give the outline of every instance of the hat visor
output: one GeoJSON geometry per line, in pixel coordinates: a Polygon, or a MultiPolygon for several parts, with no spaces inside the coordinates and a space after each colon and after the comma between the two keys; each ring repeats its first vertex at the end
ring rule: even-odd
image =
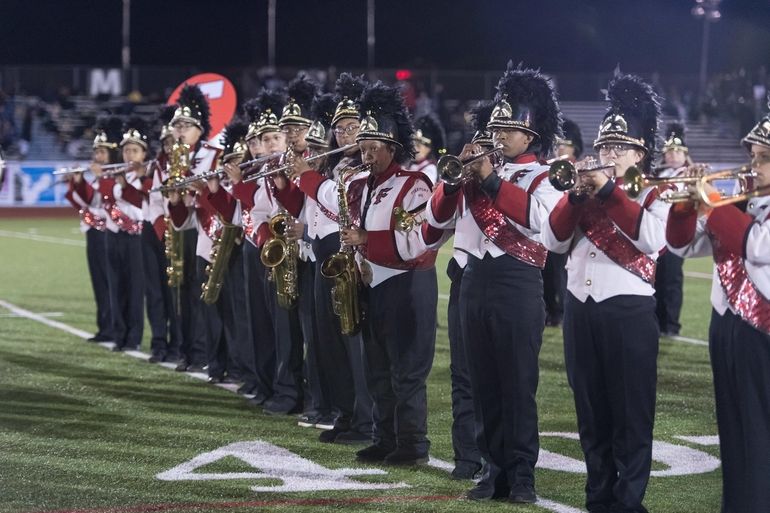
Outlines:
{"type": "Polygon", "coordinates": [[[400,142],[393,138],[388,134],[381,132],[359,132],[356,138],[356,142],[367,140],[375,140],[397,145],[398,147],[404,147],[400,142]]]}
{"type": "Polygon", "coordinates": [[[306,118],[298,116],[284,116],[279,121],[279,126],[281,127],[289,125],[298,125],[310,127],[312,125],[312,121],[306,118]]]}
{"type": "Polygon", "coordinates": [[[598,150],[599,146],[610,144],[622,144],[629,145],[646,153],[648,150],[643,143],[636,139],[620,134],[608,134],[599,136],[594,142],[593,145],[594,150],[598,150]]]}
{"type": "Polygon", "coordinates": [[[170,121],[169,125],[173,126],[177,121],[188,122],[193,124],[201,130],[203,130],[202,126],[201,121],[193,117],[179,115],[181,116],[176,116],[170,121]]]}
{"type": "Polygon", "coordinates": [[[496,120],[494,121],[490,121],[487,125],[487,130],[518,130],[533,136],[539,139],[539,134],[531,128],[527,127],[520,123],[511,121],[496,120]]]}
{"type": "Polygon", "coordinates": [[[759,145],[765,147],[770,148],[770,139],[756,136],[754,133],[751,133],[742,139],[742,143],[746,149],[750,151],[752,145],[759,145]]]}

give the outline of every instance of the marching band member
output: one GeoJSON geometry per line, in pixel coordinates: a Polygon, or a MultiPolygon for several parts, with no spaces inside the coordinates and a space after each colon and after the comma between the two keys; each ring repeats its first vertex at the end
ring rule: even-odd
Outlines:
{"type": "MultiPolygon", "coordinates": [[[[305,197],[299,188],[292,183],[277,193],[277,197],[294,214],[299,215],[300,209],[305,213],[308,236],[313,242],[313,250],[316,257],[315,284],[314,292],[319,345],[322,350],[318,352],[319,374],[326,383],[331,408],[337,413],[333,429],[322,432],[319,436],[320,441],[328,443],[364,443],[372,440],[372,402],[368,392],[363,362],[363,343],[360,333],[347,335],[343,334],[339,319],[335,313],[332,298],[333,280],[323,277],[320,271],[325,261],[340,250],[339,213],[337,200],[327,206],[318,202],[310,196],[305,197]]],[[[334,132],[328,148],[335,149],[354,144],[360,125],[360,113],[355,101],[361,94],[366,84],[361,78],[343,72],[335,84],[335,98],[331,105],[324,107],[319,99],[314,106],[316,120],[328,117],[326,132],[334,132]]],[[[318,169],[318,173],[336,187],[341,171],[361,165],[360,152],[356,145],[349,150],[329,156],[318,169]]]]}
{"type": "MultiPolygon", "coordinates": [[[[564,296],[566,288],[566,269],[567,255],[549,251],[543,273],[544,298],[546,310],[546,326],[556,327],[561,325],[564,305],[564,296]]],[[[563,138],[557,138],[554,154],[556,158],[564,157],[573,164],[579,160],[583,151],[583,141],[579,126],[571,120],[564,118],[562,126],[563,138]]]]}
{"type": "MultiPolygon", "coordinates": [[[[455,185],[442,183],[435,190],[428,209],[429,223],[438,229],[455,226],[454,246],[468,254],[460,294],[461,325],[469,363],[475,413],[478,419],[477,446],[487,463],[481,480],[467,495],[469,499],[480,500],[507,496],[512,502],[535,502],[534,469],[539,450],[537,410],[535,397],[538,381],[538,359],[544,324],[544,312],[541,270],[545,264],[547,251],[540,241],[540,232],[550,209],[560,197],[546,179],[546,167],[539,164],[538,158],[549,154],[561,123],[559,109],[550,81],[534,70],[509,67],[498,85],[498,92],[488,125],[493,141],[505,158],[505,163],[495,170],[488,157],[470,166],[473,178],[455,185]]],[[[461,159],[478,152],[478,145],[465,145],[461,159]]]]}
{"type": "Polygon", "coordinates": [[[410,171],[419,171],[426,175],[434,185],[438,182],[438,173],[436,167],[436,163],[439,157],[446,152],[446,139],[443,126],[438,118],[432,114],[427,114],[416,119],[414,123],[415,129],[415,138],[414,142],[415,156],[408,169],[410,171]]]}
{"type": "MultiPolygon", "coordinates": [[[[723,483],[722,513],[770,511],[770,489],[767,485],[768,467],[770,460],[770,373],[766,364],[770,358],[770,235],[770,174],[770,115],[766,115],[741,141],[750,153],[755,188],[764,190],[765,196],[749,199],[744,210],[738,205],[719,206],[712,209],[684,203],[673,206],[669,213],[666,235],[669,250],[684,258],[713,254],[715,264],[711,295],[712,311],[709,333],[709,345],[713,375],[723,483]]],[[[704,187],[710,199],[719,200],[720,195],[708,182],[704,187]]]]}
{"type": "Polygon", "coordinates": [[[165,219],[165,201],[161,192],[152,191],[153,187],[159,186],[168,178],[164,174],[170,151],[174,141],[172,130],[168,124],[172,119],[175,108],[171,106],[165,106],[158,117],[161,125],[158,139],[161,145],[154,163],[148,170],[148,176],[142,181],[146,196],[143,202],[143,210],[144,224],[142,234],[145,277],[145,291],[147,306],[147,315],[153,334],[151,345],[151,355],[148,361],[153,364],[162,361],[179,363],[181,357],[182,337],[182,325],[181,320],[174,306],[176,302],[173,289],[167,286],[167,268],[169,264],[165,251],[165,234],[167,229],[165,219]]]}
{"type": "MultiPolygon", "coordinates": [[[[264,357],[274,360],[273,379],[269,396],[257,395],[248,402],[255,406],[262,406],[265,413],[275,415],[286,415],[297,412],[302,405],[302,351],[297,318],[288,310],[278,305],[275,279],[268,278],[270,272],[260,258],[258,266],[262,271],[264,293],[272,324],[273,332],[272,349],[265,347],[264,357]]],[[[242,209],[249,211],[256,245],[261,255],[265,245],[272,237],[269,227],[270,220],[282,210],[275,199],[274,184],[270,178],[266,177],[246,182],[240,170],[229,164],[225,166],[233,185],[233,196],[239,200],[242,209]]],[[[272,91],[264,90],[257,96],[262,110],[256,125],[256,133],[265,154],[286,153],[286,135],[279,126],[277,112],[282,112],[286,101],[286,91],[272,91]]],[[[276,162],[268,162],[262,166],[260,173],[280,164],[276,162]]],[[[255,143],[249,140],[250,147],[255,148],[255,143]]]]}
{"type": "MultiPolygon", "coordinates": [[[[109,277],[107,270],[106,245],[106,233],[108,225],[114,225],[103,206],[101,196],[84,181],[82,173],[75,173],[69,177],[68,191],[65,196],[72,205],[80,212],[80,230],[86,234],[86,253],[89,272],[96,305],[97,333],[88,341],[95,342],[114,341],[110,300],[109,277]]],[[[100,166],[117,163],[117,149],[120,138],[120,122],[116,119],[117,127],[100,127],[96,129],[97,134],[93,142],[92,151],[92,160],[96,165],[91,169],[100,169],[100,166]]],[[[94,184],[98,188],[99,176],[94,184]]]]}
{"type": "MultiPolygon", "coordinates": [[[[304,411],[297,424],[303,427],[317,427],[321,429],[333,429],[333,418],[328,399],[328,392],[325,382],[319,374],[318,355],[319,350],[316,323],[314,288],[316,261],[311,244],[305,235],[309,212],[304,211],[289,228],[288,236],[290,240],[299,245],[298,278],[298,303],[296,311],[291,311],[289,315],[298,315],[304,347],[303,385],[304,389],[304,411]]],[[[312,124],[311,113],[313,101],[319,90],[319,85],[301,74],[288,84],[287,91],[289,100],[282,113],[278,124],[286,136],[286,143],[291,155],[310,156],[310,149],[306,137],[312,124]]],[[[278,177],[275,184],[280,188],[284,183],[283,177],[278,177]]]]}
{"type": "MultiPolygon", "coordinates": [[[[672,251],[665,251],[658,257],[655,281],[656,311],[661,333],[668,336],[673,335],[678,335],[681,327],[679,320],[683,299],[683,259],[672,251]]],[[[657,177],[664,178],[676,176],[684,166],[690,163],[689,151],[684,141],[684,126],[678,123],[672,123],[667,126],[666,133],[666,139],[662,150],[663,160],[662,168],[657,173],[657,177]]]]}
{"type": "Polygon", "coordinates": [[[668,205],[658,199],[658,189],[649,189],[634,202],[621,189],[624,173],[633,165],[648,173],[654,152],[659,110],[657,97],[650,86],[637,77],[616,72],[607,92],[609,106],[594,144],[602,165],[613,166],[615,181],[600,170],[581,174],[580,188],[564,195],[543,226],[543,241],[550,251],[570,253],[567,265],[568,280],[563,329],[568,379],[574,395],[580,438],[587,466],[586,505],[590,512],[622,511],[646,512],[642,503],[650,475],[657,371],[658,332],[653,295],[655,260],[665,243],[664,236],[668,205]]]}
{"type": "Polygon", "coordinates": [[[141,180],[146,175],[147,135],[141,132],[145,128],[141,120],[131,120],[126,127],[120,144],[123,160],[127,165],[126,172],[115,175],[111,199],[108,203],[107,210],[110,216],[120,229],[107,237],[107,257],[113,292],[112,298],[114,326],[116,339],[115,351],[138,349],[142,340],[144,324],[143,308],[145,288],[144,269],[142,247],[143,214],[142,207],[143,201],[141,180]]]}
{"type": "MultiPolygon", "coordinates": [[[[194,279],[182,288],[183,299],[182,304],[188,303],[194,322],[191,341],[185,340],[185,361],[176,369],[191,371],[201,371],[205,366],[211,381],[219,381],[226,373],[226,342],[220,339],[222,330],[221,319],[216,308],[202,303],[199,298],[202,285],[206,279],[205,268],[211,256],[212,236],[218,227],[217,214],[203,193],[204,184],[198,184],[183,197],[178,191],[168,192],[168,208],[173,229],[183,233],[186,248],[189,239],[195,240],[195,258],[190,259],[185,252],[185,273],[194,271],[194,279]]],[[[220,150],[205,141],[210,130],[208,102],[197,85],[185,85],[181,92],[174,115],[170,123],[176,140],[189,145],[190,174],[200,174],[215,169],[220,150]]]]}
{"type": "MultiPolygon", "coordinates": [[[[362,281],[365,285],[366,307],[362,330],[368,373],[369,391],[374,401],[374,443],[356,453],[359,461],[411,465],[427,462],[430,443],[427,437],[427,404],[426,381],[432,365],[436,328],[437,284],[434,264],[435,252],[427,251],[419,229],[398,229],[394,211],[397,206],[420,217],[429,197],[432,183],[423,173],[404,171],[401,166],[411,157],[413,130],[400,91],[378,82],[365,90],[360,101],[360,128],[356,138],[364,164],[371,164],[371,174],[354,178],[348,185],[348,201],[355,226],[341,230],[342,244],[356,247],[362,281]]],[[[302,157],[295,159],[294,170],[300,175],[299,188],[327,209],[337,202],[336,185],[330,180],[312,172],[302,157]]]]}

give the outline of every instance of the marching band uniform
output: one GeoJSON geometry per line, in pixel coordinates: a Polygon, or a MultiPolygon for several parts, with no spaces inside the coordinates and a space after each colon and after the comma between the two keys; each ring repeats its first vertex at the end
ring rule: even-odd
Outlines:
{"type": "MultiPolygon", "coordinates": [[[[184,232],[185,243],[190,229],[195,229],[197,233],[194,259],[188,259],[185,253],[185,264],[195,270],[194,279],[188,289],[183,292],[189,295],[187,299],[193,304],[194,319],[193,338],[187,350],[187,370],[200,370],[201,361],[206,364],[209,377],[216,381],[225,374],[227,362],[226,342],[222,338],[222,320],[219,312],[215,306],[205,305],[199,298],[202,285],[206,281],[205,267],[209,264],[212,247],[212,238],[220,227],[216,212],[207,199],[207,195],[188,193],[175,205],[169,203],[168,208],[173,229],[184,232]]],[[[178,107],[170,124],[173,128],[178,124],[190,123],[200,131],[200,139],[190,150],[190,174],[195,175],[214,170],[221,150],[204,141],[210,129],[208,103],[198,87],[186,85],[181,92],[178,107]]]]}
{"type": "MultiPolygon", "coordinates": [[[[91,189],[90,197],[84,192],[86,188],[81,189],[82,195],[76,190],[80,187],[71,179],[65,197],[80,214],[80,231],[86,234],[86,253],[89,272],[96,305],[97,333],[88,341],[101,342],[113,340],[112,321],[106,251],[106,236],[107,224],[112,222],[102,204],[102,197],[91,189]]],[[[93,149],[102,148],[110,154],[115,155],[118,142],[110,142],[105,131],[99,130],[93,144],[93,149]]],[[[104,161],[99,164],[108,164],[116,162],[104,161]]]]}
{"type": "MultiPolygon", "coordinates": [[[[711,294],[712,312],[709,334],[709,344],[714,383],[723,485],[722,513],[768,511],[770,507],[770,489],[767,485],[770,457],[770,373],[767,366],[770,354],[770,253],[767,249],[770,238],[770,195],[748,200],[744,211],[737,205],[720,206],[706,212],[699,212],[693,204],[678,204],[671,208],[666,234],[669,250],[684,258],[713,255],[715,263],[711,294]]],[[[760,121],[741,142],[753,153],[760,149],[763,153],[754,156],[752,167],[767,176],[770,142],[770,114],[760,121]]]]}
{"type": "MultiPolygon", "coordinates": [[[[683,258],[670,251],[664,251],[658,259],[655,280],[656,312],[661,333],[668,335],[678,335],[681,327],[679,319],[683,301],[683,258]]],[[[666,131],[667,137],[662,152],[664,156],[670,151],[682,151],[689,160],[689,153],[684,138],[684,127],[678,123],[673,123],[668,126],[666,131]]],[[[669,178],[677,175],[678,167],[664,167],[656,175],[661,178],[669,178]]]]}
{"type": "MultiPolygon", "coordinates": [[[[567,293],[563,329],[568,379],[574,395],[580,438],[587,465],[586,504],[589,511],[647,512],[642,503],[650,473],[657,370],[658,328],[654,313],[653,287],[656,259],[665,242],[663,237],[668,206],[658,199],[658,190],[650,188],[636,200],[629,199],[620,188],[621,179],[609,180],[591,199],[571,193],[563,196],[543,227],[543,242],[551,251],[569,252],[567,293]]],[[[637,151],[643,155],[641,167],[648,172],[654,150],[659,106],[652,88],[636,77],[617,73],[608,88],[609,108],[593,146],[599,151],[607,144],[619,159],[621,150],[615,145],[625,145],[626,151],[637,151]]]]}
{"type": "Polygon", "coordinates": [[[475,413],[478,419],[477,446],[487,463],[480,483],[468,493],[468,498],[479,500],[508,495],[513,502],[535,502],[534,469],[539,450],[537,412],[535,397],[538,380],[538,356],[542,340],[544,313],[541,271],[546,259],[546,250],[540,242],[541,225],[559,196],[545,178],[547,168],[538,162],[538,154],[547,155],[561,124],[558,106],[549,81],[533,70],[513,69],[509,66],[499,83],[495,107],[487,126],[496,140],[522,133],[533,139],[518,155],[506,155],[507,162],[482,181],[471,181],[454,187],[442,182],[435,190],[428,209],[428,219],[432,227],[443,229],[455,226],[454,247],[466,253],[468,261],[463,275],[460,296],[461,324],[469,362],[475,413]]]}
{"type": "MultiPolygon", "coordinates": [[[[567,276],[566,269],[567,255],[549,251],[543,273],[544,298],[546,310],[546,325],[552,327],[561,325],[563,315],[567,276]]],[[[579,126],[569,119],[564,119],[562,127],[564,138],[557,139],[557,147],[554,155],[559,158],[565,154],[569,155],[568,160],[574,164],[581,157],[583,150],[583,141],[579,126]]]]}
{"type": "MultiPolygon", "coordinates": [[[[294,183],[276,193],[279,199],[295,215],[304,214],[308,237],[312,242],[316,261],[314,293],[319,345],[323,350],[318,353],[319,374],[325,383],[330,405],[336,415],[333,428],[320,434],[318,439],[323,442],[354,443],[370,441],[372,428],[372,401],[367,389],[363,358],[363,342],[360,334],[343,336],[338,317],[334,311],[331,291],[334,281],[321,275],[322,264],[340,249],[340,237],[338,220],[337,181],[342,170],[360,165],[360,152],[356,149],[354,155],[330,156],[319,173],[329,180],[323,184],[333,190],[334,198],[329,205],[320,203],[310,196],[305,196],[294,183]]],[[[364,81],[344,72],[336,83],[336,97],[328,104],[324,104],[322,94],[314,104],[314,116],[316,120],[308,133],[307,141],[318,143],[329,139],[326,134],[342,120],[354,120],[357,127],[360,114],[353,99],[358,98],[365,87],[364,81]]],[[[339,147],[338,139],[331,137],[331,148],[339,147]]]]}
{"type": "MultiPolygon", "coordinates": [[[[419,230],[397,231],[393,209],[398,206],[409,212],[421,212],[430,195],[431,182],[424,174],[404,171],[399,164],[411,153],[412,129],[399,90],[377,83],[364,91],[360,101],[360,111],[364,114],[356,140],[365,156],[364,162],[373,162],[385,168],[376,173],[354,177],[348,184],[348,201],[355,228],[343,231],[343,236],[367,238],[356,247],[356,257],[365,286],[366,306],[362,330],[368,373],[368,388],[374,402],[374,444],[356,453],[360,461],[394,464],[420,464],[428,460],[426,380],[432,366],[436,325],[437,285],[434,265],[436,252],[428,251],[419,230]]],[[[298,186],[307,195],[328,208],[337,202],[336,185],[314,172],[304,172],[298,186]]]]}
{"type": "MultiPolygon", "coordinates": [[[[327,383],[320,373],[320,367],[318,363],[319,345],[315,307],[314,287],[316,270],[316,259],[310,240],[306,235],[312,212],[305,210],[291,215],[305,226],[303,237],[295,242],[299,247],[299,259],[297,263],[298,279],[298,289],[297,310],[289,312],[290,316],[298,316],[304,350],[303,369],[304,406],[303,413],[298,422],[301,427],[317,427],[321,429],[333,429],[333,418],[329,401],[327,383]]],[[[279,124],[282,131],[304,131],[306,134],[290,145],[292,150],[308,155],[311,151],[305,138],[313,122],[311,118],[312,105],[319,89],[318,85],[304,75],[300,75],[288,84],[287,91],[290,100],[283,109],[279,124]]],[[[281,203],[278,189],[274,189],[276,194],[276,199],[281,203]]],[[[287,144],[293,138],[287,134],[287,144]]]]}
{"type": "Polygon", "coordinates": [[[443,127],[439,119],[434,114],[427,114],[415,120],[414,124],[415,128],[415,135],[414,140],[415,144],[416,156],[406,170],[412,171],[421,172],[427,176],[435,186],[438,181],[438,172],[436,167],[436,163],[440,155],[446,153],[446,139],[443,127]]]}

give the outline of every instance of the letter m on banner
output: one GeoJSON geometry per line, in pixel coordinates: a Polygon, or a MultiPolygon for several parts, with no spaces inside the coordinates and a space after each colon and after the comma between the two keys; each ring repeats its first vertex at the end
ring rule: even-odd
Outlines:
{"type": "Polygon", "coordinates": [[[118,96],[122,94],[122,79],[121,70],[116,68],[112,69],[96,69],[92,69],[90,74],[89,93],[92,97],[102,94],[106,94],[114,96],[118,96]]]}

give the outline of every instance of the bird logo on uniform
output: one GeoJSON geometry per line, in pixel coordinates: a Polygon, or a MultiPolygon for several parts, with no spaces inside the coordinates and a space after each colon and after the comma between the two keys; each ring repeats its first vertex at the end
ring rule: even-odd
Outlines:
{"type": "Polygon", "coordinates": [[[375,205],[380,203],[387,195],[392,189],[392,187],[388,187],[380,190],[377,194],[373,203],[375,205]]]}

